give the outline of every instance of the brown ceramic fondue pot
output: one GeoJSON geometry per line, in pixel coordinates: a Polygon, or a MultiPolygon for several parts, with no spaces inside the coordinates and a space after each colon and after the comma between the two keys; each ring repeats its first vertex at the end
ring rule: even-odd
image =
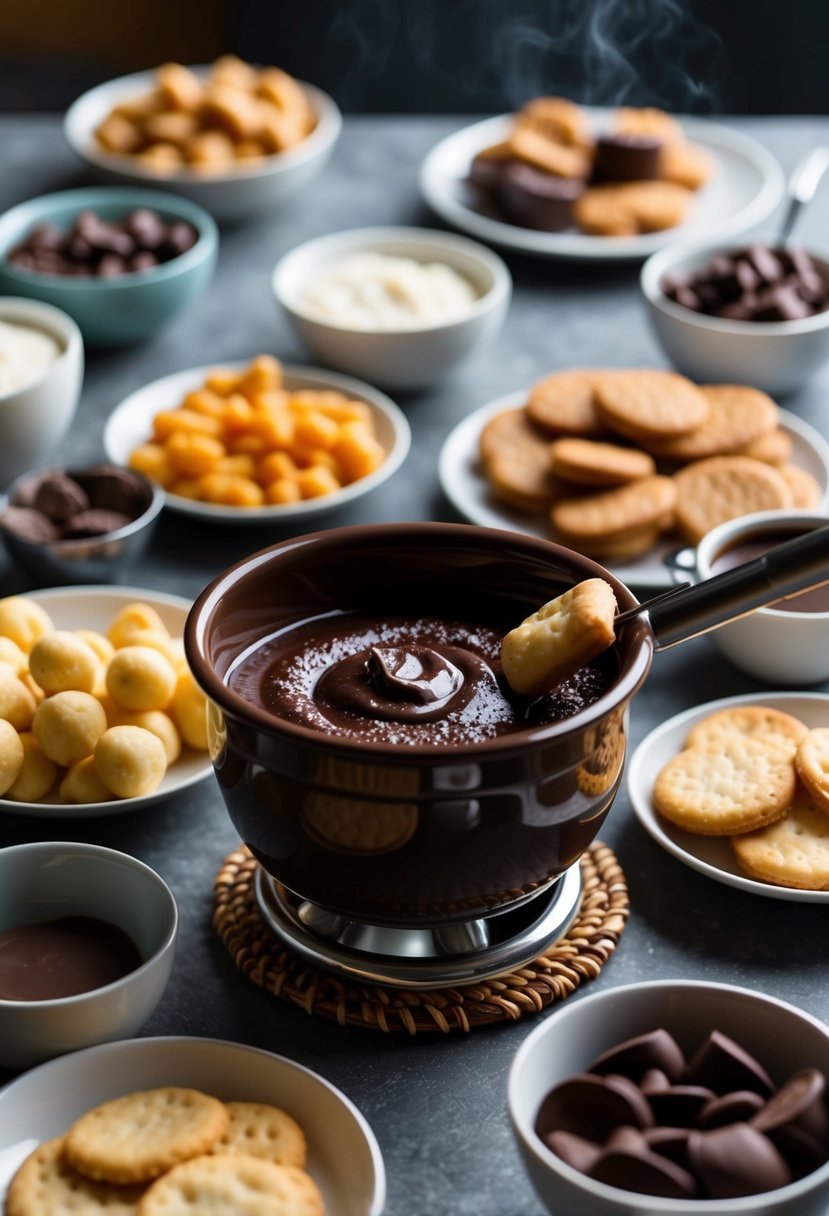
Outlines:
{"type": "MultiPolygon", "coordinates": [[[[197,598],[184,629],[187,660],[210,702],[211,755],[222,794],[238,833],[259,861],[259,903],[272,926],[312,957],[363,976],[413,984],[413,973],[459,983],[536,956],[567,925],[579,902],[579,859],[602,825],[618,788],[625,753],[627,704],[647,675],[655,645],[669,645],[745,608],[744,575],[723,576],[725,598],[703,586],[666,600],[661,611],[620,624],[614,647],[551,694],[527,705],[511,694],[499,673],[500,638],[529,614],[579,581],[598,576],[611,583],[621,614],[638,606],[635,597],[617,578],[593,561],[552,543],[502,531],[450,524],[405,523],[330,530],[285,541],[253,555],[222,574],[197,598]],[[372,956],[372,966],[356,966],[354,956],[372,956]],[[470,966],[444,964],[463,956],[470,966]]],[[[774,595],[765,583],[754,599],[763,603],[774,595]]]]}

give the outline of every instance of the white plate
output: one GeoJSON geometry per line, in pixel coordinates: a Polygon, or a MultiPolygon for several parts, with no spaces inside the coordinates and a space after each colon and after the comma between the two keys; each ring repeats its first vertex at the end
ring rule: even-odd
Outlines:
{"type": "MultiPolygon", "coordinates": [[[[171,634],[180,638],[191,603],[185,598],[139,588],[102,585],[46,589],[23,593],[43,607],[49,614],[57,629],[85,628],[105,632],[117,612],[127,604],[141,601],[155,608],[171,634]]],[[[97,818],[143,809],[172,796],[212,774],[212,765],[206,753],[185,748],[180,757],[167,771],[158,788],[151,795],[87,804],[60,803],[56,800],[33,803],[21,802],[0,798],[0,810],[27,817],[72,818],[97,818]]]]}
{"type": "MultiPolygon", "coordinates": [[[[706,149],[716,161],[716,172],[694,199],[688,221],[668,230],[631,237],[599,237],[572,231],[547,233],[513,225],[475,208],[473,192],[465,181],[474,154],[507,138],[513,126],[513,115],[501,115],[464,128],[443,140],[425,157],[420,174],[421,193],[429,206],[447,222],[477,238],[519,252],[544,257],[580,260],[611,260],[642,259],[675,240],[690,240],[698,237],[713,242],[739,235],[761,222],[777,207],[786,183],[781,169],[771,154],[754,140],[724,127],[702,120],[683,118],[682,125],[686,138],[706,149]]],[[[594,131],[608,127],[612,110],[585,107],[594,131]]]]}
{"type": "MultiPolygon", "coordinates": [[[[499,501],[493,496],[481,469],[478,450],[479,437],[485,423],[497,413],[524,405],[528,396],[525,389],[484,405],[462,420],[450,433],[444,443],[439,460],[440,483],[446,496],[459,513],[474,524],[508,530],[544,539],[553,539],[543,516],[522,513],[499,501]]],[[[793,442],[792,461],[812,474],[820,486],[823,496],[817,510],[829,507],[829,444],[810,426],[782,408],[779,413],[780,427],[789,434],[793,442]]],[[[666,542],[639,558],[624,565],[611,562],[603,563],[624,582],[654,588],[671,586],[672,579],[662,560],[667,553],[679,547],[679,541],[675,538],[670,542],[666,542]]]]}
{"type": "MultiPolygon", "coordinates": [[[[407,455],[411,440],[410,426],[401,410],[383,393],[356,379],[308,367],[284,366],[284,382],[288,389],[333,389],[364,402],[370,407],[377,436],[386,453],[385,461],[374,472],[329,495],[290,504],[243,508],[198,502],[167,493],[164,502],[169,508],[196,518],[235,523],[283,523],[300,521],[334,511],[371,491],[394,474],[407,455]]],[[[132,451],[149,438],[154,417],[159,411],[176,408],[187,393],[201,387],[206,375],[220,366],[218,362],[166,376],[137,390],[113,410],[106,424],[103,440],[108,457],[117,464],[127,465],[132,451]]],[[[242,371],[248,362],[221,363],[222,368],[242,371]]]]}
{"type": "Polygon", "coordinates": [[[18,1165],[40,1142],[63,1133],[86,1110],[126,1093],[171,1085],[196,1088],[224,1100],[254,1101],[279,1106],[295,1118],[306,1134],[308,1145],[308,1171],[322,1191],[326,1216],[380,1216],[385,1200],[385,1171],[379,1147],[368,1123],[348,1098],[316,1073],[281,1056],[239,1044],[211,1039],[163,1037],[111,1043],[63,1056],[22,1075],[0,1091],[0,1202],[18,1165]]]}
{"type": "Polygon", "coordinates": [[[628,768],[627,781],[629,797],[639,821],[661,847],[688,866],[724,884],[766,897],[797,902],[829,903],[829,891],[801,890],[758,881],[746,876],[736,863],[728,838],[698,835],[687,832],[659,816],[652,804],[652,789],[657,775],[666,762],[681,751],[687,734],[698,721],[718,710],[740,705],[763,705],[786,712],[801,720],[810,728],[829,726],[829,695],[796,693],[745,694],[710,702],[687,710],[669,719],[647,735],[634,752],[628,768]]]}

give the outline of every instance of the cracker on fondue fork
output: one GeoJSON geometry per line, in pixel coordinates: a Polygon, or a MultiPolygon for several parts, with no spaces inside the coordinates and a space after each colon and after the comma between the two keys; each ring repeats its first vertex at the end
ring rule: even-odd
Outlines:
{"type": "Polygon", "coordinates": [[[615,639],[614,620],[617,608],[614,592],[608,583],[598,577],[583,581],[543,606],[504,637],[501,648],[503,670],[510,687],[519,694],[540,696],[611,646],[615,639]]]}

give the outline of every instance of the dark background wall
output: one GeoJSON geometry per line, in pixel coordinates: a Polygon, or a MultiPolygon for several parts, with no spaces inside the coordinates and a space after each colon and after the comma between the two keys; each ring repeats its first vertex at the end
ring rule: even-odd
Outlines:
{"type": "Polygon", "coordinates": [[[654,104],[692,113],[824,113],[829,111],[829,0],[20,0],[0,0],[0,110],[61,110],[84,88],[111,76],[171,59],[199,63],[229,50],[255,61],[277,64],[331,92],[345,111],[484,113],[514,107],[535,94],[554,91],[591,104],[654,104]]]}

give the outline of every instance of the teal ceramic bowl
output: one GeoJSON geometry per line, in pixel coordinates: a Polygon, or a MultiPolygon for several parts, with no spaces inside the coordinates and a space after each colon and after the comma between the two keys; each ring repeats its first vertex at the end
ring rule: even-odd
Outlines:
{"type": "Polygon", "coordinates": [[[218,249],[218,231],[212,217],[195,203],[158,191],[111,187],[93,187],[60,192],[26,201],[0,216],[0,293],[36,299],[58,307],[71,316],[79,326],[85,342],[91,345],[120,345],[140,341],[166,325],[208,287],[215,266],[218,249]],[[79,278],[28,271],[9,262],[6,255],[39,223],[51,222],[62,230],[69,229],[78,213],[90,209],[106,220],[120,219],[139,207],[152,208],[168,223],[185,219],[198,231],[198,241],[189,251],[154,268],[109,279],[79,278]]]}

